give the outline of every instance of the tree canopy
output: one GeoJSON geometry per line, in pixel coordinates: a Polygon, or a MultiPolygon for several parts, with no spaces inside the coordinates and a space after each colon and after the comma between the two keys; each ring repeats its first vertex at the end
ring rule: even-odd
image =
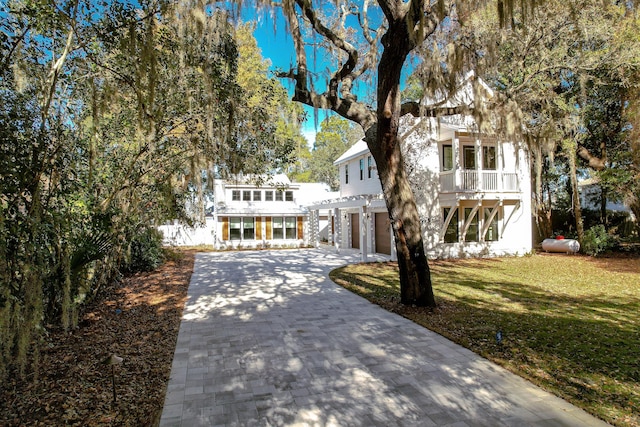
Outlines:
{"type": "Polygon", "coordinates": [[[202,211],[203,196],[212,177],[241,173],[257,176],[275,170],[284,170],[294,159],[296,141],[301,138],[299,128],[300,108],[290,102],[280,82],[266,75],[266,66],[256,50],[250,27],[235,28],[227,12],[198,2],[151,1],[138,4],[116,1],[98,3],[74,0],[51,3],[32,1],[9,2],[2,4],[0,30],[0,275],[0,378],[14,370],[24,372],[30,361],[37,362],[37,343],[46,325],[73,327],[80,306],[120,272],[155,265],[153,260],[136,260],[140,248],[161,243],[151,226],[173,218],[196,222],[202,211]]]}

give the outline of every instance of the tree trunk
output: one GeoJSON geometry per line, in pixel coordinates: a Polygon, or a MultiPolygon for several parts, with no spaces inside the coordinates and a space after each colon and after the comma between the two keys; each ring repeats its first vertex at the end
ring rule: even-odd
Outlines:
{"type": "Polygon", "coordinates": [[[534,180],[533,187],[535,189],[534,200],[535,216],[538,234],[538,243],[547,238],[552,237],[553,229],[551,221],[551,212],[550,205],[548,206],[545,200],[544,194],[545,195],[543,178],[544,158],[542,154],[542,149],[540,146],[536,146],[532,151],[534,152],[534,160],[532,164],[534,171],[532,175],[534,180]]]}
{"type": "Polygon", "coordinates": [[[399,267],[401,290],[401,302],[406,305],[414,305],[424,307],[435,307],[436,305],[431,283],[430,271],[426,257],[422,235],[419,216],[414,196],[404,169],[400,145],[397,144],[391,155],[384,159],[376,160],[388,211],[390,215],[391,223],[394,234],[399,267]]]}
{"type": "Polygon", "coordinates": [[[584,235],[583,221],[582,216],[577,176],[576,157],[576,150],[571,148],[572,142],[569,142],[570,147],[566,150],[569,162],[570,172],[570,178],[572,197],[572,207],[576,223],[577,238],[580,244],[583,245],[584,235]]]}
{"type": "MultiPolygon", "coordinates": [[[[398,136],[401,110],[400,87],[401,69],[408,52],[386,46],[378,66],[378,87],[377,128],[373,135],[369,133],[365,139],[375,160],[394,234],[398,260],[401,291],[401,302],[406,305],[413,305],[425,307],[436,307],[429,269],[424,247],[419,216],[414,195],[405,171],[400,141],[398,136]]],[[[394,46],[404,46],[400,43],[402,36],[406,37],[406,32],[400,31],[394,35],[392,30],[388,40],[393,40],[394,46]]]]}

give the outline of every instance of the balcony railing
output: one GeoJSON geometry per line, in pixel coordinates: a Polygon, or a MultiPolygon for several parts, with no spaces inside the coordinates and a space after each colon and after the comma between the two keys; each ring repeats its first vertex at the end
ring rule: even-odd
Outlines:
{"type": "Polygon", "coordinates": [[[442,192],[475,192],[479,191],[488,192],[515,192],[519,191],[518,178],[517,174],[513,172],[485,171],[468,170],[459,170],[440,173],[440,187],[442,192]]]}

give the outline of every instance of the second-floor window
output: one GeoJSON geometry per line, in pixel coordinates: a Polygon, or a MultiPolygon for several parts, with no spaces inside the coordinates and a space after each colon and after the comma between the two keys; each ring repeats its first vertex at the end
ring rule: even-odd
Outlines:
{"type": "Polygon", "coordinates": [[[363,180],[364,178],[364,160],[363,158],[359,160],[360,176],[360,180],[363,180]]]}
{"type": "Polygon", "coordinates": [[[232,201],[239,201],[241,200],[240,195],[240,190],[232,190],[232,201]]]}
{"type": "Polygon", "coordinates": [[[241,193],[243,194],[242,200],[245,201],[251,201],[251,191],[249,190],[245,190],[241,193]]]}
{"type": "Polygon", "coordinates": [[[373,161],[372,156],[368,156],[367,161],[368,165],[368,178],[370,178],[372,177],[373,161]]]}
{"type": "Polygon", "coordinates": [[[273,201],[273,191],[265,191],[265,201],[273,201]]]}
{"type": "Polygon", "coordinates": [[[285,201],[293,201],[293,192],[291,191],[286,191],[285,194],[285,201]]]}
{"type": "Polygon", "coordinates": [[[442,170],[445,171],[449,171],[453,169],[453,149],[452,145],[448,144],[444,145],[443,144],[442,153],[442,170]]]}
{"type": "Polygon", "coordinates": [[[275,194],[275,200],[278,201],[283,201],[283,191],[279,190],[277,190],[275,194]]]}
{"type": "Polygon", "coordinates": [[[345,184],[348,184],[349,182],[349,166],[347,163],[345,166],[345,184]]]}
{"type": "Polygon", "coordinates": [[[476,151],[475,146],[463,146],[463,165],[464,169],[469,170],[473,170],[477,169],[476,162],[476,151]]]}
{"type": "Polygon", "coordinates": [[[483,170],[496,170],[496,146],[483,146],[482,149],[483,160],[482,158],[483,166],[483,170]]]}
{"type": "Polygon", "coordinates": [[[257,190],[254,190],[253,193],[253,200],[256,201],[261,201],[261,191],[257,190]]]}

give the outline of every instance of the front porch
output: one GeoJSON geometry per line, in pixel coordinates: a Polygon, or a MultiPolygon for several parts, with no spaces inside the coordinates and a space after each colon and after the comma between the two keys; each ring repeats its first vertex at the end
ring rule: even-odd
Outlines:
{"type": "Polygon", "coordinates": [[[389,260],[395,261],[397,259],[392,232],[385,203],[381,195],[360,195],[324,201],[308,206],[309,216],[309,242],[311,246],[330,248],[338,253],[346,251],[351,252],[359,252],[362,262],[389,260]],[[323,233],[321,229],[321,218],[326,218],[327,233],[323,233]],[[325,236],[327,240],[323,242],[321,236],[325,236]]]}

